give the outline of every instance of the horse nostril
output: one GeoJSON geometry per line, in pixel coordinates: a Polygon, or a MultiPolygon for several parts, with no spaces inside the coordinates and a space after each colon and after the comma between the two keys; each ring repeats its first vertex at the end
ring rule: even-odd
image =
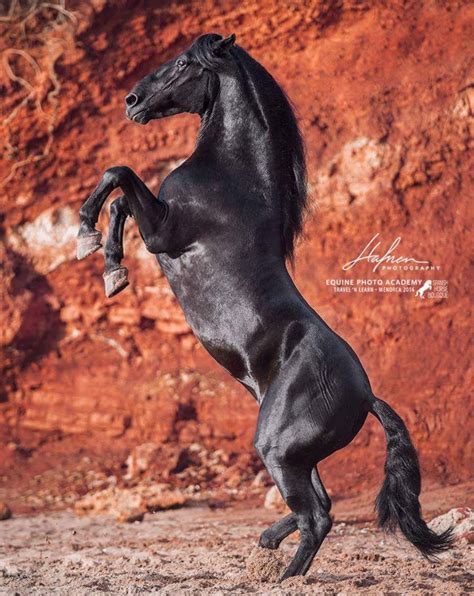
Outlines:
{"type": "Polygon", "coordinates": [[[132,107],[136,105],[137,104],[139,100],[138,96],[134,93],[131,93],[127,95],[125,99],[126,104],[128,107],[132,107]]]}

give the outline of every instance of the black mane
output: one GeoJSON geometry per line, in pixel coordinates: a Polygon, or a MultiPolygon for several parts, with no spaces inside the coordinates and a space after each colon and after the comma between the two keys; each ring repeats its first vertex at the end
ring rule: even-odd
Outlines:
{"type": "MultiPolygon", "coordinates": [[[[265,68],[255,60],[240,46],[233,46],[229,54],[236,63],[243,78],[251,102],[262,124],[271,133],[275,176],[274,194],[278,199],[281,221],[282,249],[285,258],[293,262],[295,241],[302,231],[304,215],[307,207],[307,183],[304,146],[295,115],[291,103],[283,90],[265,68]]],[[[225,68],[226,57],[215,56],[212,43],[223,38],[218,34],[206,34],[197,39],[192,48],[194,58],[206,68],[215,71],[225,68]]]]}

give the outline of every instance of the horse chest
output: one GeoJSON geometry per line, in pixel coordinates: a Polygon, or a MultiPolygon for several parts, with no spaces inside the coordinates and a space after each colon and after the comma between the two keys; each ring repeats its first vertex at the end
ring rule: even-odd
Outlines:
{"type": "Polygon", "coordinates": [[[251,303],[237,283],[231,281],[232,276],[220,272],[216,279],[214,266],[211,270],[187,258],[172,259],[161,254],[158,259],[174,293],[193,332],[210,355],[235,378],[245,385],[253,395],[258,394],[258,385],[252,374],[252,367],[247,348],[249,341],[258,331],[258,319],[251,303]]]}

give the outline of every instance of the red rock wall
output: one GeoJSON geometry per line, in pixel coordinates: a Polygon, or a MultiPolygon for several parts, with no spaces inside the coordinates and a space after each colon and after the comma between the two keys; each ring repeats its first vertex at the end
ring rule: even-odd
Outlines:
{"type": "MultiPolygon", "coordinates": [[[[124,120],[123,98],[133,83],[205,32],[237,33],[238,42],[260,60],[282,84],[296,105],[306,143],[312,204],[305,237],[298,248],[295,280],[310,302],[353,346],[368,370],[376,394],[390,401],[404,417],[418,446],[427,477],[452,482],[468,476],[468,406],[470,382],[468,272],[468,203],[472,193],[472,115],[474,96],[472,49],[474,8],[469,2],[441,1],[392,2],[323,0],[301,3],[258,1],[162,3],[96,2],[68,3],[69,15],[43,7],[26,21],[26,39],[16,23],[3,24],[2,43],[9,66],[0,74],[2,133],[7,140],[0,164],[2,190],[2,386],[0,420],[3,441],[43,441],[54,432],[77,437],[78,450],[85,434],[107,443],[107,449],[146,441],[194,443],[236,451],[250,450],[257,408],[250,397],[211,361],[192,335],[152,256],[146,253],[133,222],[126,229],[126,264],[130,269],[131,288],[107,301],[102,288],[103,259],[99,253],[81,263],[73,260],[78,209],[106,167],[127,163],[155,190],[165,174],[192,151],[198,123],[195,117],[181,116],[140,127],[124,120]],[[357,255],[377,231],[386,246],[401,235],[404,254],[427,258],[442,267],[435,277],[449,281],[449,298],[419,300],[412,294],[335,294],[325,280],[344,277],[385,277],[364,267],[345,275],[340,265],[357,255]]],[[[384,451],[383,432],[372,419],[349,448],[332,457],[325,466],[329,486],[341,490],[362,485],[380,477],[384,451]]],[[[105,230],[108,216],[103,215],[99,227],[105,230]]]]}

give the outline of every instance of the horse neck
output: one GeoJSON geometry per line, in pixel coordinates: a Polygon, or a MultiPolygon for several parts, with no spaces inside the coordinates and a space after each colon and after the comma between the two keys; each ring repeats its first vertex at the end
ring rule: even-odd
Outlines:
{"type": "Polygon", "coordinates": [[[220,86],[219,91],[212,105],[203,116],[197,144],[196,152],[203,152],[207,156],[211,155],[219,161],[225,160],[231,162],[235,166],[239,164],[246,169],[249,174],[252,170],[260,175],[262,183],[268,184],[271,180],[270,174],[272,170],[272,151],[271,132],[265,119],[263,109],[252,101],[242,79],[238,76],[220,75],[220,86]]]}

